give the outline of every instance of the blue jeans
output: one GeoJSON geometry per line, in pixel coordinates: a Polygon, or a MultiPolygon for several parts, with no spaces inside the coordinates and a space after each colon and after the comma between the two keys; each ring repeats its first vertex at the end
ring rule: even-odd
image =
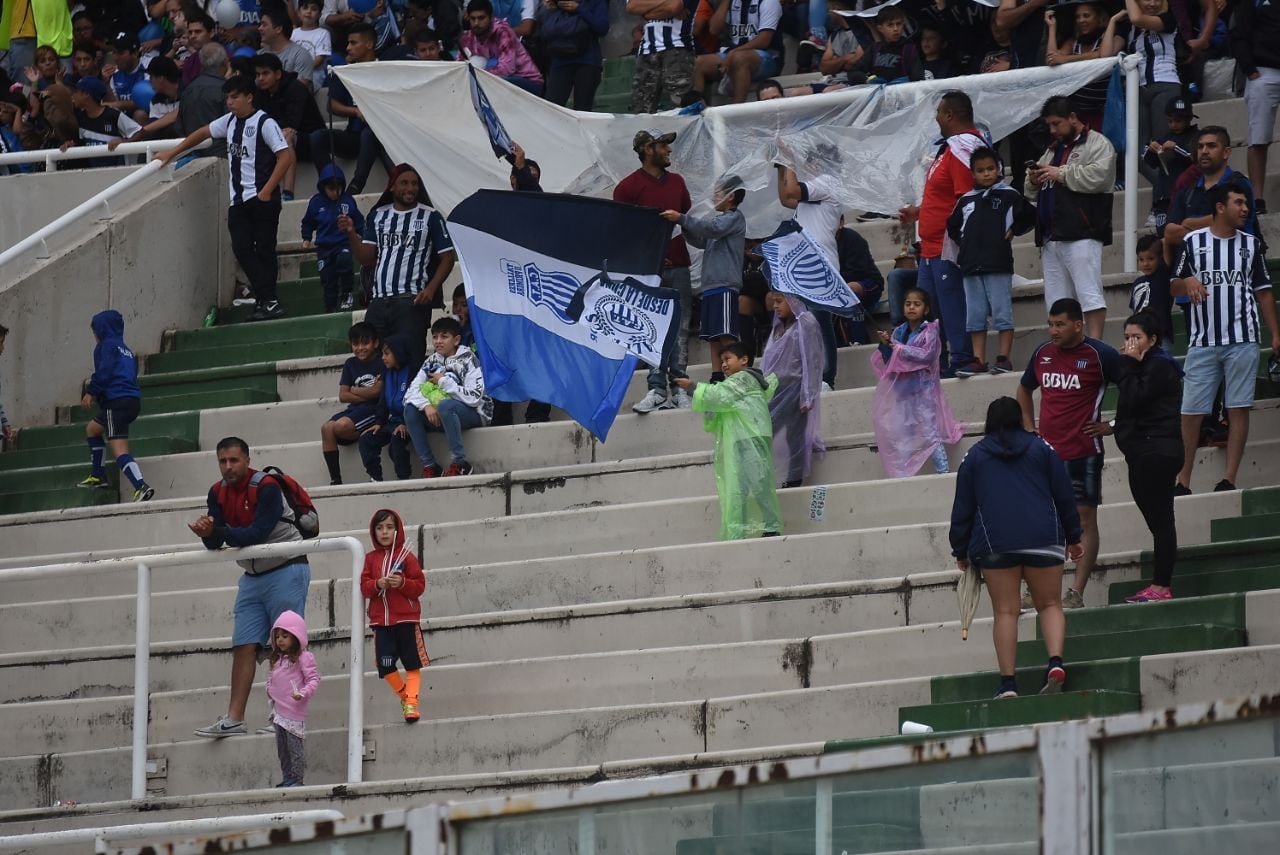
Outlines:
{"type": "Polygon", "coordinates": [[[906,291],[917,286],[918,271],[914,269],[894,269],[888,272],[887,284],[889,311],[892,324],[895,328],[904,322],[903,305],[906,291]]]}
{"type": "Polygon", "coordinates": [[[452,462],[460,463],[466,460],[462,437],[462,431],[481,426],[482,420],[477,410],[455,399],[450,398],[442,401],[437,408],[442,426],[438,427],[431,424],[419,409],[410,405],[404,408],[405,421],[416,453],[425,467],[437,465],[428,443],[427,432],[443,431],[448,444],[452,462]]]}
{"type": "Polygon", "coordinates": [[[956,265],[939,257],[920,259],[917,281],[918,286],[930,296],[933,304],[933,315],[939,319],[950,354],[950,365],[953,369],[964,365],[972,360],[971,341],[965,328],[966,308],[962,275],[956,265]]]}
{"type": "MultiPolygon", "coordinates": [[[[669,366],[671,374],[681,376],[687,372],[688,340],[687,332],[691,314],[691,284],[690,269],[686,267],[669,267],[662,270],[661,277],[661,286],[674,289],[679,293],[680,305],[680,315],[675,352],[670,359],[669,366]]],[[[668,394],[669,377],[667,372],[657,369],[650,369],[647,378],[648,389],[658,391],[664,395],[668,394]]],[[[712,370],[719,370],[717,365],[712,370]]]]}
{"type": "Polygon", "coordinates": [[[536,96],[541,96],[543,88],[541,84],[535,82],[527,78],[512,75],[501,77],[506,81],[536,96]]]}
{"type": "Polygon", "coordinates": [[[966,321],[966,331],[971,333],[987,331],[987,317],[991,318],[991,328],[998,331],[1014,329],[1011,297],[1012,273],[988,273],[963,276],[967,312],[966,321]]]}

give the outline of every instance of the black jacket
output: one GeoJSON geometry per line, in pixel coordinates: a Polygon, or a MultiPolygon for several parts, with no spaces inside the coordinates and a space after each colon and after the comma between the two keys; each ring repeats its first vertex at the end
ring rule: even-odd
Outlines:
{"type": "Polygon", "coordinates": [[[875,263],[867,241],[853,229],[846,227],[837,231],[836,239],[840,272],[845,282],[860,282],[865,289],[861,300],[864,304],[873,305],[878,301],[884,285],[883,276],[875,263]]]}
{"type": "Polygon", "coordinates": [[[1109,246],[1112,240],[1112,199],[1116,177],[1116,151],[1104,135],[1085,129],[1073,139],[1054,143],[1039,159],[1038,164],[1059,166],[1061,179],[1038,188],[1030,181],[1025,182],[1024,195],[1037,206],[1036,244],[1042,247],[1048,240],[1067,241],[1095,239],[1109,246]]]}
{"type": "Polygon", "coordinates": [[[1013,256],[1011,240],[1005,236],[1011,231],[1016,235],[1024,234],[1034,228],[1036,221],[1036,209],[1016,190],[1000,182],[989,188],[971,190],[959,199],[947,222],[947,234],[959,247],[956,262],[963,274],[1013,273],[1013,256]]]}
{"type": "Polygon", "coordinates": [[[1140,361],[1127,356],[1121,356],[1118,383],[1119,392],[1114,432],[1117,445],[1126,458],[1155,454],[1183,458],[1180,411],[1182,396],[1181,369],[1163,350],[1154,350],[1140,361]]]}
{"type": "Polygon", "coordinates": [[[1231,52],[1236,58],[1240,71],[1247,76],[1257,71],[1259,67],[1280,68],[1280,7],[1273,2],[1260,8],[1251,0],[1245,0],[1236,5],[1232,18],[1230,33],[1231,52]]]}
{"type": "Polygon", "coordinates": [[[282,129],[291,129],[300,134],[307,134],[325,127],[324,120],[311,92],[297,80],[297,74],[293,72],[285,72],[276,93],[272,95],[264,90],[258,90],[255,99],[255,105],[278,123],[282,129]]]}

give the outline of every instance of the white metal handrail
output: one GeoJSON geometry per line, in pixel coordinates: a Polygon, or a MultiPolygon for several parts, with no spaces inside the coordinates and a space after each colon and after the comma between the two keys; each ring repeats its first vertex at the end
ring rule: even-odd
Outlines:
{"type": "Polygon", "coordinates": [[[218,834],[271,829],[295,823],[343,820],[344,816],[341,812],[330,809],[305,810],[234,816],[226,816],[62,830],[0,837],[0,851],[15,851],[48,846],[68,846],[93,842],[98,853],[106,850],[105,844],[109,841],[146,839],[184,835],[218,834]]]}
{"type": "MultiPolygon", "coordinates": [[[[122,143],[113,150],[104,145],[76,146],[64,151],[58,148],[4,153],[0,155],[0,166],[34,163],[44,163],[47,169],[52,169],[54,164],[64,161],[126,157],[141,154],[148,160],[155,154],[175,148],[183,141],[179,139],[163,139],[157,140],[122,143]]],[[[203,149],[212,145],[212,141],[205,141],[192,149],[203,149]]]]}
{"type": "MultiPolygon", "coordinates": [[[[40,246],[39,258],[50,257],[48,239],[62,229],[90,215],[100,207],[105,209],[106,219],[111,216],[110,201],[128,190],[143,183],[162,170],[171,181],[173,166],[166,167],[156,160],[150,160],[142,166],[12,246],[0,253],[0,268],[12,261],[31,248],[40,246]]],[[[97,156],[96,152],[86,156],[97,156]]],[[[122,144],[117,151],[126,147],[122,144]]]]}
{"type": "Polygon", "coordinates": [[[151,569],[159,567],[175,567],[259,558],[278,558],[309,554],[347,551],[351,557],[351,619],[347,764],[347,779],[350,784],[362,781],[363,729],[363,684],[364,599],[360,591],[360,579],[364,561],[364,550],[357,538],[345,536],[220,550],[199,549],[101,561],[57,564],[0,570],[0,582],[41,579],[135,568],[137,575],[131,798],[140,800],[146,796],[146,761],[149,712],[149,674],[151,569]]]}

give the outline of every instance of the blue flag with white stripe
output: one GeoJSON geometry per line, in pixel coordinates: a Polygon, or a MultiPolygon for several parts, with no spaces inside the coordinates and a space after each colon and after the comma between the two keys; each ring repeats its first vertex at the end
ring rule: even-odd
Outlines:
{"type": "Polygon", "coordinates": [[[487,96],[480,85],[475,68],[468,63],[470,92],[474,110],[484,127],[495,155],[500,158],[513,156],[514,151],[513,143],[487,96]]]}
{"type": "Polygon", "coordinates": [[[672,226],[651,210],[600,199],[570,195],[480,190],[456,206],[447,221],[463,272],[472,328],[489,395],[505,401],[539,400],[556,405],[603,441],[621,406],[641,353],[658,364],[671,349],[679,327],[676,294],[660,286],[660,273],[672,226]]]}
{"type": "Polygon", "coordinates": [[[777,232],[761,244],[760,251],[766,262],[763,269],[772,289],[799,297],[812,308],[845,316],[855,315],[860,302],[836,268],[830,263],[817,245],[795,221],[791,220],[782,224],[777,232]]]}

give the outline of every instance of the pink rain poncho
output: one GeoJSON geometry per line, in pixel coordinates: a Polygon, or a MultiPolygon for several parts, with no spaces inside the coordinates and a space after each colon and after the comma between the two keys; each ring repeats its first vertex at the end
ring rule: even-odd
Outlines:
{"type": "Polygon", "coordinates": [[[963,435],[963,428],[954,418],[941,388],[939,362],[941,344],[936,322],[924,322],[913,334],[905,322],[893,331],[893,339],[897,342],[886,364],[882,346],[872,356],[872,364],[878,378],[873,408],[873,423],[881,460],[888,477],[897,478],[915,475],[941,444],[955,444],[963,435]]]}
{"type": "Polygon", "coordinates": [[[773,327],[765,347],[761,367],[763,374],[776,374],[779,388],[769,404],[773,428],[772,450],[775,474],[779,483],[799,483],[809,475],[813,452],[821,452],[825,449],[819,435],[821,388],[825,357],[819,324],[805,303],[796,297],[784,295],[795,318],[785,324],[775,315],[773,327]]]}

